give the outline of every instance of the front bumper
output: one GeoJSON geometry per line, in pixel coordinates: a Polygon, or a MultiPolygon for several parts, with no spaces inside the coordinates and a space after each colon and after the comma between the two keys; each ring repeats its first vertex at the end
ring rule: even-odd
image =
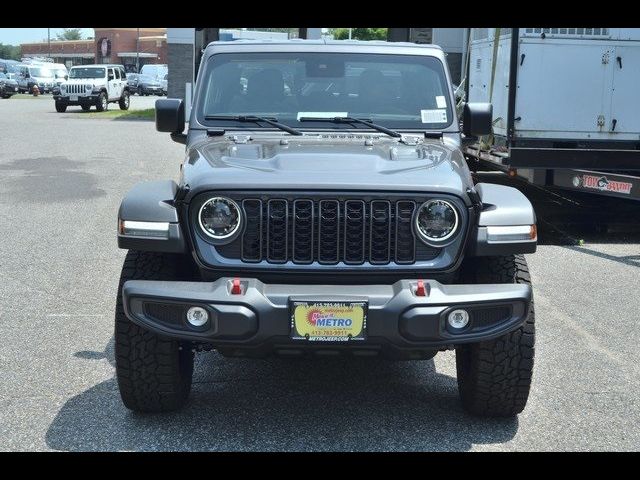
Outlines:
{"type": "Polygon", "coordinates": [[[266,284],[251,278],[241,278],[242,294],[232,294],[233,278],[221,278],[213,282],[193,282],[130,280],[123,285],[123,302],[126,315],[133,322],[157,333],[182,340],[211,344],[225,354],[243,356],[263,356],[270,353],[295,354],[310,350],[332,351],[345,350],[366,355],[391,351],[395,353],[415,353],[415,357],[461,344],[482,341],[497,337],[519,327],[526,319],[532,296],[531,286],[519,284],[445,285],[433,280],[425,280],[427,296],[416,296],[417,280],[401,280],[391,285],[300,285],[266,284]],[[290,339],[291,323],[290,301],[367,301],[366,341],[342,342],[338,345],[290,339]],[[200,306],[208,310],[210,323],[202,329],[191,327],[185,320],[186,309],[191,306],[200,306]],[[469,326],[455,333],[448,329],[446,319],[449,311],[463,307],[470,315],[469,326]]]}
{"type": "Polygon", "coordinates": [[[160,87],[156,87],[143,86],[139,88],[145,93],[150,94],[161,94],[163,91],[164,90],[160,87]]]}
{"type": "Polygon", "coordinates": [[[55,101],[63,104],[69,106],[96,105],[98,101],[99,94],[82,95],[82,96],[78,95],[78,99],[71,102],[70,96],[64,95],[54,94],[53,98],[55,101]]]}
{"type": "Polygon", "coordinates": [[[0,94],[7,95],[13,95],[18,93],[18,85],[16,84],[6,84],[0,87],[0,94]]]}

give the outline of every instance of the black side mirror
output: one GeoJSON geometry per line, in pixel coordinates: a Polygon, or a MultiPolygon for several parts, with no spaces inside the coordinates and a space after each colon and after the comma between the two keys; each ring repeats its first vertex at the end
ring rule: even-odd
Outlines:
{"type": "Polygon", "coordinates": [[[463,132],[465,136],[481,136],[491,133],[492,123],[492,103],[467,103],[464,105],[463,116],[463,132]]]}
{"type": "Polygon", "coordinates": [[[185,111],[183,99],[158,99],[155,104],[156,116],[156,129],[160,132],[168,132],[172,134],[172,138],[177,141],[175,137],[182,133],[185,127],[185,111]]]}

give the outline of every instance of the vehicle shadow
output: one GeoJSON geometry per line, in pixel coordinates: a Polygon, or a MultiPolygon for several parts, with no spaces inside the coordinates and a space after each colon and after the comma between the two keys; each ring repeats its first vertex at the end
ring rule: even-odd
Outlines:
{"type": "MultiPolygon", "coordinates": [[[[189,402],[181,412],[165,414],[138,414],[130,412],[122,405],[115,378],[105,381],[70,399],[64,404],[50,426],[46,435],[47,446],[56,450],[79,451],[128,450],[183,450],[210,451],[252,450],[317,451],[468,450],[475,444],[502,443],[514,438],[518,428],[518,419],[482,419],[468,415],[461,409],[455,378],[436,372],[434,361],[409,362],[368,359],[278,359],[258,360],[225,358],[215,353],[202,353],[197,356],[193,389],[189,402]]],[[[88,359],[87,368],[91,368],[91,362],[107,360],[113,364],[113,339],[103,352],[77,352],[76,357],[88,359]]]]}

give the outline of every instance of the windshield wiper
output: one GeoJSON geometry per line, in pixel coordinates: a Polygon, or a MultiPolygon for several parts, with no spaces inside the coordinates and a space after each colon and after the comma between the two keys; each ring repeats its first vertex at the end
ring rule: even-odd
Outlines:
{"type": "Polygon", "coordinates": [[[335,117],[331,118],[321,117],[302,117],[298,120],[301,122],[308,121],[320,121],[336,123],[357,123],[365,125],[373,129],[386,134],[392,137],[399,138],[401,137],[401,134],[393,130],[387,128],[383,126],[372,123],[370,119],[357,118],[349,117],[335,117]]]}
{"type": "Polygon", "coordinates": [[[303,133],[287,125],[278,122],[276,117],[263,117],[250,115],[244,116],[206,115],[204,120],[230,120],[244,122],[260,123],[261,122],[266,123],[281,130],[285,131],[293,135],[303,135],[303,133]]]}

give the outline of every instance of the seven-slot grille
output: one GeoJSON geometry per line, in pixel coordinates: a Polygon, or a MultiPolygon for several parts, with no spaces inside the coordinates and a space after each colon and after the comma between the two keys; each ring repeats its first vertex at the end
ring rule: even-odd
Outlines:
{"type": "Polygon", "coordinates": [[[85,84],[66,84],[66,93],[71,94],[78,94],[85,93],[87,88],[85,84]]]}
{"type": "Polygon", "coordinates": [[[435,258],[440,251],[415,240],[412,225],[415,209],[422,203],[407,199],[390,200],[370,198],[366,199],[304,198],[263,198],[237,200],[244,213],[245,227],[239,238],[231,244],[217,247],[218,251],[227,258],[239,258],[244,262],[254,262],[309,264],[316,262],[323,264],[336,264],[340,262],[351,265],[360,265],[364,264],[381,265],[392,263],[401,264],[411,264],[419,260],[429,260],[435,258]]]}

